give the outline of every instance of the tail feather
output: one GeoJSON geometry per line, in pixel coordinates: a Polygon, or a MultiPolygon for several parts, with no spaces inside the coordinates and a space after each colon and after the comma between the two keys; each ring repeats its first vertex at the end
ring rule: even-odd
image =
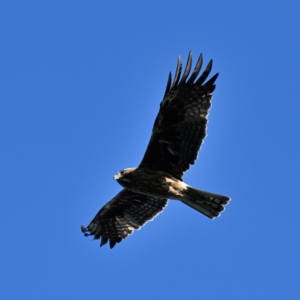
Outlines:
{"type": "Polygon", "coordinates": [[[186,199],[182,200],[181,201],[187,205],[198,211],[208,217],[212,219],[219,216],[221,212],[225,209],[224,206],[228,204],[230,200],[230,198],[229,197],[204,191],[200,190],[190,187],[189,188],[188,186],[186,195],[187,195],[186,199]]]}

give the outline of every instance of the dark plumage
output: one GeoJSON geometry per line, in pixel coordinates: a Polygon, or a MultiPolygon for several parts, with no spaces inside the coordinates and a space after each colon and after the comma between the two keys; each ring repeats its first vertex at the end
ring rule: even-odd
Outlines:
{"type": "Polygon", "coordinates": [[[97,214],[86,230],[83,225],[81,228],[87,237],[89,235],[94,235],[94,239],[98,239],[102,237],[100,245],[101,246],[107,243],[108,239],[110,239],[110,247],[113,248],[115,244],[126,238],[128,235],[132,234],[134,229],[138,229],[153,218],[162,211],[167,204],[167,199],[162,199],[135,193],[125,189],[124,189],[104,206],[97,214]]]}
{"type": "Polygon", "coordinates": [[[185,171],[189,169],[189,165],[194,163],[197,157],[198,151],[206,134],[206,128],[208,111],[211,106],[212,93],[216,87],[214,83],[219,74],[216,74],[208,81],[203,85],[211,70],[212,66],[212,59],[209,63],[199,79],[195,80],[201,68],[203,59],[201,54],[190,78],[186,81],[192,62],[192,55],[190,51],[186,68],[182,78],[179,82],[181,70],[181,59],[179,57],[174,81],[171,88],[171,74],[170,72],[164,98],[160,105],[160,110],[156,118],[153,129],[151,138],[145,154],[139,167],[143,167],[156,170],[163,170],[171,174],[176,178],[181,179],[185,171]]]}
{"type": "Polygon", "coordinates": [[[190,52],[185,70],[181,78],[181,60],[179,56],[175,77],[172,83],[171,74],[169,74],[166,90],[157,116],[154,124],[151,138],[144,156],[138,168],[131,168],[120,171],[113,177],[125,188],[103,207],[87,227],[80,226],[86,236],[93,235],[95,239],[101,238],[100,246],[106,244],[109,239],[111,248],[131,234],[134,229],[138,229],[162,211],[167,204],[167,199],[179,200],[210,218],[218,217],[224,206],[230,201],[229,197],[211,193],[190,187],[181,180],[185,171],[189,169],[190,165],[194,164],[206,133],[207,116],[211,104],[212,94],[218,74],[216,74],[206,81],[212,67],[212,59],[197,80],[202,64],[202,54],[199,58],[194,70],[188,79],[192,63],[192,53],[190,52]]]}

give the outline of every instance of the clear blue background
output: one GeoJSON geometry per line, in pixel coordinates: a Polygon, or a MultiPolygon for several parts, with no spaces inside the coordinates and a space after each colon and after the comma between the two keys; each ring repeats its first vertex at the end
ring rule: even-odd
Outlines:
{"type": "Polygon", "coordinates": [[[299,130],[300,6],[299,1],[211,1],[103,1],[87,0],[17,1],[11,0],[0,2],[0,117],[1,141],[0,156],[1,246],[0,265],[0,299],[299,299],[300,292],[299,191],[299,130]],[[181,203],[172,201],[161,215],[111,250],[106,246],[99,249],[99,242],[84,237],[80,230],[80,224],[87,225],[102,206],[122,189],[112,178],[118,170],[138,165],[144,153],[166,84],[168,72],[175,70],[178,54],[186,62],[189,50],[193,51],[194,61],[202,51],[205,63],[214,58],[213,73],[220,72],[209,118],[208,134],[196,164],[184,177],[186,182],[202,189],[231,196],[232,200],[221,217],[212,221],[181,203]]]}

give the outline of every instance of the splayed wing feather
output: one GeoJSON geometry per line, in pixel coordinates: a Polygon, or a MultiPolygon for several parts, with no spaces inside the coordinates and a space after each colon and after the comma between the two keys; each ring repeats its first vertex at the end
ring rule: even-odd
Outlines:
{"type": "Polygon", "coordinates": [[[124,189],[115,197],[110,201],[99,211],[95,217],[87,227],[81,226],[81,230],[85,233],[86,236],[91,235],[96,239],[101,238],[100,246],[105,245],[109,240],[110,248],[112,248],[123,239],[124,239],[133,233],[134,229],[138,229],[146,223],[151,220],[164,209],[167,204],[167,199],[162,199],[135,193],[124,189]]]}
{"type": "Polygon", "coordinates": [[[212,61],[211,59],[207,66],[205,70],[203,72],[199,78],[195,83],[196,85],[201,86],[203,83],[207,78],[212,68],[212,61]]]}
{"type": "Polygon", "coordinates": [[[186,67],[183,75],[179,84],[184,84],[190,72],[192,64],[192,52],[190,51],[188,58],[186,67]]]}
{"type": "Polygon", "coordinates": [[[172,80],[172,75],[170,71],[168,78],[165,92],[164,97],[168,94],[171,86],[172,80]]]}
{"type": "Polygon", "coordinates": [[[177,86],[178,83],[180,78],[182,67],[181,58],[179,55],[178,59],[176,71],[173,84],[171,88],[171,89],[177,86]]]}
{"type": "Polygon", "coordinates": [[[201,53],[200,55],[194,70],[188,81],[189,84],[193,84],[195,79],[196,79],[201,69],[203,61],[203,57],[201,53]]]}

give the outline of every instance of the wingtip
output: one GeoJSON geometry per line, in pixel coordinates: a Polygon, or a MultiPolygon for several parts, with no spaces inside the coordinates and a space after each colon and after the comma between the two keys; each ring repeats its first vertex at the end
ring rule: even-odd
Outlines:
{"type": "Polygon", "coordinates": [[[168,93],[169,93],[172,81],[172,76],[171,72],[169,72],[168,79],[167,78],[167,83],[164,95],[163,99],[164,98],[165,98],[168,93]]]}
{"type": "Polygon", "coordinates": [[[108,242],[108,238],[103,236],[101,238],[100,247],[101,247],[107,243],[108,242]]]}
{"type": "Polygon", "coordinates": [[[80,228],[83,233],[86,233],[88,230],[84,227],[86,226],[81,225],[80,228]]]}
{"type": "Polygon", "coordinates": [[[114,248],[115,244],[116,246],[116,241],[112,240],[110,240],[110,249],[114,248]]]}
{"type": "Polygon", "coordinates": [[[177,65],[176,69],[173,83],[171,87],[171,89],[172,89],[177,86],[178,83],[180,78],[182,68],[182,64],[180,54],[178,57],[177,65]]]}
{"type": "Polygon", "coordinates": [[[211,70],[213,63],[213,59],[211,59],[208,64],[206,68],[207,69],[211,70]]]}
{"type": "Polygon", "coordinates": [[[192,73],[192,74],[188,80],[187,83],[189,84],[193,84],[195,79],[196,79],[201,69],[203,61],[203,57],[202,52],[199,57],[193,72],[192,73]]]}
{"type": "Polygon", "coordinates": [[[211,71],[213,63],[213,62],[212,58],[207,65],[205,69],[201,75],[195,83],[196,84],[200,86],[201,85],[204,83],[211,71]]]}
{"type": "Polygon", "coordinates": [[[192,51],[190,51],[188,57],[185,69],[182,77],[179,84],[180,85],[185,83],[188,76],[190,72],[192,64],[192,51]]]}

